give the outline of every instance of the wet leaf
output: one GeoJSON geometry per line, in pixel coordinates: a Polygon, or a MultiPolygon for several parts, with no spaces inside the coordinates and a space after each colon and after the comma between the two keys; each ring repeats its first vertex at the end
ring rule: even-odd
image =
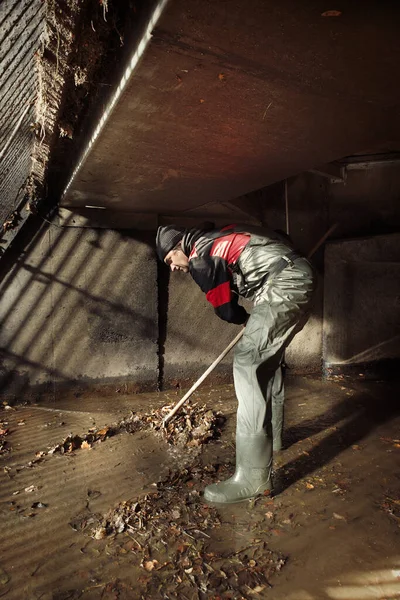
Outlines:
{"type": "Polygon", "coordinates": [[[254,594],[258,594],[262,592],[267,586],[265,585],[257,585],[257,586],[252,589],[251,589],[249,593],[254,594]]]}
{"type": "MultiPolygon", "coordinates": [[[[323,17],[338,17],[342,15],[342,12],[337,10],[329,10],[324,12],[320,15],[323,17]]],[[[360,375],[362,375],[361,373],[360,375]]]]}
{"type": "Polygon", "coordinates": [[[97,436],[102,437],[108,434],[110,429],[109,427],[105,427],[102,429],[97,431],[97,436]]]}
{"type": "Polygon", "coordinates": [[[334,518],[340,520],[346,521],[346,518],[343,516],[339,514],[334,512],[333,515],[334,518]]]}
{"type": "Polygon", "coordinates": [[[143,566],[145,569],[145,570],[150,572],[151,571],[159,565],[157,564],[159,564],[157,560],[149,560],[143,562],[143,566]]]}
{"type": "Polygon", "coordinates": [[[105,527],[98,527],[94,532],[94,533],[93,537],[98,540],[104,539],[107,535],[107,532],[105,527]]]}
{"type": "Polygon", "coordinates": [[[256,566],[257,564],[255,560],[249,560],[248,565],[248,566],[252,568],[256,566]]]}
{"type": "Polygon", "coordinates": [[[5,570],[0,567],[0,583],[1,585],[5,585],[10,581],[10,577],[8,575],[5,570]]]}
{"type": "Polygon", "coordinates": [[[33,492],[38,491],[38,487],[32,484],[32,485],[27,487],[24,491],[28,493],[32,493],[33,492]]]}

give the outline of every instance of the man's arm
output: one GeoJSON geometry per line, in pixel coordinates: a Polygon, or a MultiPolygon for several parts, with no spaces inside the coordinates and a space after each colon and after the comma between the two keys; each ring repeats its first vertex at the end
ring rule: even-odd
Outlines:
{"type": "Polygon", "coordinates": [[[232,292],[232,277],[227,265],[226,260],[218,257],[196,257],[191,259],[189,265],[190,273],[195,281],[206,295],[207,300],[212,304],[217,315],[222,319],[231,323],[238,324],[244,324],[248,317],[248,313],[243,307],[238,304],[238,295],[232,292]]]}

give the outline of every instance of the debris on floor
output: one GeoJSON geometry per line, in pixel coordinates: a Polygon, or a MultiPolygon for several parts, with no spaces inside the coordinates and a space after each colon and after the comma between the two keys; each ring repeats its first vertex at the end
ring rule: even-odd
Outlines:
{"type": "Polygon", "coordinates": [[[9,434],[8,423],[7,421],[0,421],[0,454],[4,454],[5,453],[10,452],[11,448],[8,443],[5,437],[9,434]]]}
{"type": "MultiPolygon", "coordinates": [[[[200,446],[211,440],[219,437],[223,425],[226,419],[222,413],[208,409],[205,405],[201,406],[194,404],[187,407],[183,407],[179,414],[164,427],[163,422],[164,417],[169,413],[174,405],[169,405],[153,410],[147,414],[134,413],[115,424],[98,429],[92,428],[84,435],[69,435],[61,443],[57,444],[48,450],[47,454],[62,453],[60,454],[70,453],[78,449],[90,449],[92,445],[122,432],[134,433],[145,430],[152,430],[172,445],[184,447],[193,447],[200,446]]],[[[42,451],[35,456],[42,458],[46,453],[42,451]]]]}
{"type": "Polygon", "coordinates": [[[400,528],[400,498],[394,498],[386,496],[384,500],[380,503],[380,508],[385,512],[394,520],[400,528]]]}
{"type": "MultiPolygon", "coordinates": [[[[83,399],[72,395],[55,406],[52,399],[40,405],[0,409],[0,421],[12,450],[0,456],[0,512],[3,538],[9,542],[0,562],[0,596],[12,600],[24,598],[46,600],[148,600],[215,600],[269,598],[276,600],[316,600],[325,597],[328,584],[334,596],[380,599],[399,594],[397,554],[400,512],[400,491],[397,465],[399,440],[398,387],[360,384],[349,401],[345,386],[312,378],[289,379],[284,450],[274,457],[275,494],[234,505],[206,505],[201,493],[206,485],[229,478],[234,469],[234,434],[236,402],[232,386],[214,388],[197,400],[200,407],[208,396],[210,408],[223,411],[227,418],[221,438],[198,447],[167,445],[160,437],[168,433],[158,428],[170,406],[163,408],[156,417],[150,409],[173,403],[172,395],[156,393],[133,399],[129,394],[115,402],[94,392],[83,399]],[[48,450],[63,440],[65,444],[49,456],[48,450]],[[385,587],[371,585],[371,579],[380,577],[385,587]],[[56,414],[49,425],[49,411],[56,414]],[[131,431],[137,435],[115,435],[131,431]],[[80,432],[79,438],[66,434],[80,432]],[[343,586],[354,579],[352,587],[343,586]]],[[[179,427],[185,427],[188,419],[183,409],[171,423],[179,439],[179,427]]],[[[198,426],[191,414],[188,431],[198,426]]],[[[205,410],[206,436],[211,418],[205,410]]]]}
{"type": "MultiPolygon", "coordinates": [[[[48,451],[48,454],[53,454],[59,451],[61,454],[70,453],[77,449],[82,448],[82,449],[89,448],[96,442],[101,442],[119,432],[116,427],[105,427],[99,430],[92,429],[86,434],[81,436],[77,435],[68,435],[61,443],[54,446],[48,451]]],[[[40,454],[39,458],[44,455],[41,451],[40,454]]]]}
{"type": "Polygon", "coordinates": [[[109,537],[110,543],[127,551],[126,540],[132,563],[144,571],[138,582],[143,586],[142,597],[158,597],[162,589],[164,598],[210,598],[210,592],[213,598],[250,599],[270,586],[269,578],[282,568],[286,560],[281,554],[270,550],[261,531],[255,531],[250,541],[243,539],[242,549],[218,550],[215,540],[216,532],[225,537],[224,525],[216,508],[209,506],[200,500],[200,490],[204,485],[204,478],[211,478],[219,468],[213,465],[203,466],[197,463],[187,468],[170,474],[166,479],[156,484],[156,490],[132,501],[123,502],[99,519],[94,515],[80,515],[71,525],[74,529],[82,531],[97,540],[109,537]]]}
{"type": "Polygon", "coordinates": [[[207,408],[206,405],[200,406],[193,404],[181,408],[180,412],[163,427],[163,420],[172,409],[174,405],[170,404],[158,409],[152,410],[149,415],[135,414],[120,423],[120,426],[129,432],[148,428],[153,429],[163,436],[169,444],[181,446],[199,446],[213,439],[216,439],[220,434],[221,428],[225,422],[225,418],[223,414],[207,408]]]}

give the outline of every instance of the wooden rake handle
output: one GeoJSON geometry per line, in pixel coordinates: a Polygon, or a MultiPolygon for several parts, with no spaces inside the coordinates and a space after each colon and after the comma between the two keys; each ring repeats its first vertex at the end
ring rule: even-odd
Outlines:
{"type": "Polygon", "coordinates": [[[168,422],[175,414],[179,409],[188,399],[206,378],[222,360],[228,353],[236,344],[243,335],[244,331],[244,327],[218,357],[214,361],[197,381],[193,385],[189,390],[183,397],[168,414],[163,420],[162,425],[165,426],[168,422]]]}

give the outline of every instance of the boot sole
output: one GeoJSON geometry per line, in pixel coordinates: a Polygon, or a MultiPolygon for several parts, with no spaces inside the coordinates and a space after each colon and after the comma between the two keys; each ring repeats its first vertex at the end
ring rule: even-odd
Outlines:
{"type": "Polygon", "coordinates": [[[221,501],[208,499],[205,495],[204,493],[203,497],[203,500],[207,503],[217,504],[221,505],[234,504],[240,503],[246,501],[262,496],[270,497],[272,494],[272,487],[270,488],[266,488],[262,491],[256,493],[256,494],[246,497],[235,500],[221,501]],[[268,491],[268,494],[264,493],[268,491]]]}

